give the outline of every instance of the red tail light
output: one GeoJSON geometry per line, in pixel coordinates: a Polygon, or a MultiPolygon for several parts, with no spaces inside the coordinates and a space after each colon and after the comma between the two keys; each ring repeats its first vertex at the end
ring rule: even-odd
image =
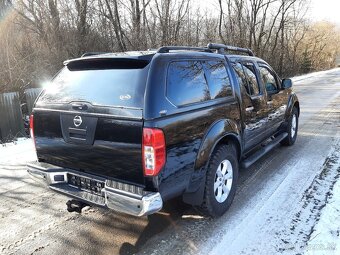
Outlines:
{"type": "Polygon", "coordinates": [[[166,153],[165,149],[166,145],[163,131],[159,129],[151,128],[143,128],[143,142],[142,147],[144,175],[147,176],[157,176],[160,171],[164,165],[166,160],[166,153]]]}
{"type": "Polygon", "coordinates": [[[30,132],[30,136],[32,139],[35,145],[34,130],[34,117],[32,113],[30,116],[29,122],[30,132]]]}

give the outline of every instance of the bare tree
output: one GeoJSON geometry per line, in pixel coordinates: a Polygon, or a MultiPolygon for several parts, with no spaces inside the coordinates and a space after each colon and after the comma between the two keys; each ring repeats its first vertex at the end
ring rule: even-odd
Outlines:
{"type": "Polygon", "coordinates": [[[2,18],[6,12],[12,5],[12,1],[10,0],[0,0],[0,18],[2,18]]]}
{"type": "Polygon", "coordinates": [[[0,68],[0,84],[7,85],[0,88],[0,92],[14,88],[20,88],[29,82],[37,87],[41,81],[50,78],[62,65],[63,60],[79,56],[87,51],[112,51],[143,50],[164,45],[190,45],[201,46],[211,42],[219,42],[253,49],[257,56],[264,58],[282,75],[292,75],[297,73],[331,67],[340,48],[339,29],[329,24],[313,24],[305,19],[307,0],[215,0],[217,12],[210,13],[200,7],[192,0],[49,0],[0,0],[0,54],[0,58],[4,60],[0,68]]]}

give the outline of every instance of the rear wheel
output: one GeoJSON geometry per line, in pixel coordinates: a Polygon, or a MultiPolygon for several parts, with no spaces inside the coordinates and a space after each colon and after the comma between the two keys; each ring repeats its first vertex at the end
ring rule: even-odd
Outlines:
{"type": "Polygon", "coordinates": [[[287,128],[287,131],[288,135],[285,139],[281,141],[281,144],[286,146],[290,146],[294,144],[296,140],[297,136],[298,128],[298,111],[296,107],[294,107],[291,114],[287,128]]]}
{"type": "Polygon", "coordinates": [[[218,217],[222,215],[227,211],[231,204],[234,198],[235,194],[238,176],[238,164],[237,155],[235,147],[231,144],[232,145],[222,145],[217,148],[212,155],[208,165],[208,167],[205,186],[204,199],[203,203],[199,209],[205,214],[214,217],[218,217]]]}

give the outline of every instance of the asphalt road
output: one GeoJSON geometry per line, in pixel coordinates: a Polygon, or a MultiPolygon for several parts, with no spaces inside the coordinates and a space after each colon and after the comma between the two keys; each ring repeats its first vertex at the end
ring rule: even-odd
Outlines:
{"type": "Polygon", "coordinates": [[[184,204],[179,199],[168,202],[162,211],[148,217],[138,218],[96,208],[86,208],[82,214],[68,213],[65,204],[68,199],[47,189],[31,180],[26,172],[25,163],[34,159],[33,145],[28,141],[5,149],[0,147],[0,254],[131,254],[135,253],[148,254],[221,254],[228,250],[228,254],[273,254],[277,252],[292,252],[308,240],[309,232],[317,220],[317,216],[334,182],[339,177],[335,173],[338,169],[329,170],[327,163],[331,157],[333,163],[339,160],[336,153],[339,149],[340,125],[340,68],[311,78],[298,81],[294,86],[300,100],[301,114],[298,140],[293,147],[278,147],[248,169],[241,170],[238,190],[233,205],[223,217],[215,220],[201,217],[191,207],[184,204]],[[317,201],[311,199],[316,191],[319,198],[317,201]]]}

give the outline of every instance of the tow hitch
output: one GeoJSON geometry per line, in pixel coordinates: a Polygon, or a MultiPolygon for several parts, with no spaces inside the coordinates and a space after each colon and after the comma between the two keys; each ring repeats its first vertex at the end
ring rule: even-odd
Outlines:
{"type": "Polygon", "coordinates": [[[72,200],[67,201],[66,206],[67,204],[67,211],[70,212],[74,212],[81,213],[82,209],[87,206],[89,206],[89,205],[80,201],[72,199],[72,200]]]}

